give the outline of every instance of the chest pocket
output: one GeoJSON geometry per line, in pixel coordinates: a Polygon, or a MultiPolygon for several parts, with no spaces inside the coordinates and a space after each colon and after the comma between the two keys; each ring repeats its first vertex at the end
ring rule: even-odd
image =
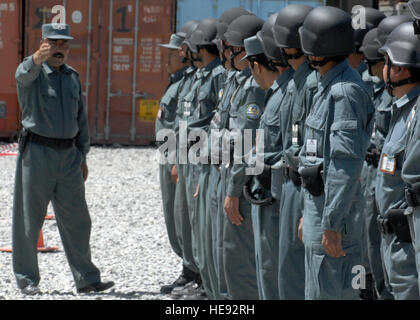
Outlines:
{"type": "Polygon", "coordinates": [[[343,159],[350,158],[358,158],[361,153],[361,150],[358,150],[363,146],[357,145],[357,136],[358,124],[357,120],[344,120],[334,122],[331,127],[330,142],[330,150],[332,158],[339,158],[343,159]]]}
{"type": "Polygon", "coordinates": [[[379,105],[377,109],[375,114],[375,118],[376,128],[385,137],[389,129],[389,126],[391,118],[391,109],[386,106],[379,105]]]}
{"type": "Polygon", "coordinates": [[[280,132],[281,134],[280,125],[280,118],[279,109],[277,108],[271,108],[268,106],[262,116],[261,119],[262,128],[264,129],[265,143],[271,144],[275,144],[280,138],[280,132]]]}
{"type": "Polygon", "coordinates": [[[79,110],[79,102],[81,97],[80,97],[79,93],[79,89],[77,86],[73,86],[71,90],[71,95],[70,100],[72,112],[75,118],[77,118],[79,110]]]}
{"type": "Polygon", "coordinates": [[[209,116],[214,110],[216,106],[217,97],[215,95],[211,89],[211,83],[207,83],[201,87],[200,90],[198,97],[198,106],[197,114],[198,118],[201,118],[209,116]]]}
{"type": "Polygon", "coordinates": [[[42,81],[41,83],[40,90],[42,98],[42,107],[46,109],[55,109],[58,99],[57,101],[58,96],[56,91],[53,86],[46,81],[42,81]]]}

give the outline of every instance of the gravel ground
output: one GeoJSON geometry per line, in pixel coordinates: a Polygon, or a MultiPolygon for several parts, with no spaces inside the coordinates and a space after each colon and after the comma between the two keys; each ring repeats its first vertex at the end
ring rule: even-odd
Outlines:
{"type": "MultiPolygon", "coordinates": [[[[32,299],[53,300],[127,300],[138,299],[143,300],[170,299],[170,296],[159,294],[160,286],[171,282],[178,277],[181,270],[181,261],[172,251],[168,241],[163,217],[156,156],[156,148],[127,147],[115,147],[92,147],[88,156],[89,176],[86,186],[86,195],[92,221],[91,248],[93,262],[101,271],[101,276],[104,281],[112,280],[117,284],[110,290],[101,294],[89,294],[77,295],[73,280],[62,246],[55,220],[45,221],[43,229],[45,246],[59,246],[59,252],[38,254],[41,278],[40,287],[42,295],[31,297],[22,295],[17,288],[13,273],[10,253],[0,253],[0,300],[32,299]]],[[[0,247],[11,247],[11,221],[16,157],[2,156],[0,160],[1,175],[0,188],[0,247]]],[[[48,214],[53,214],[51,205],[48,214]]]]}

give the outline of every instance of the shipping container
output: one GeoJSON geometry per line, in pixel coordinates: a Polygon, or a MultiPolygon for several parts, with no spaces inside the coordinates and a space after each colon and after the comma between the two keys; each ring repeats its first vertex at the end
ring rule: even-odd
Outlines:
{"type": "Polygon", "coordinates": [[[265,20],[272,14],[281,11],[281,9],[290,4],[303,4],[315,7],[324,4],[326,0],[246,0],[177,0],[177,29],[179,30],[185,22],[191,20],[209,18],[218,18],[226,10],[233,7],[242,7],[252,12],[261,18],[265,20]]]}
{"type": "Polygon", "coordinates": [[[20,1],[16,0],[14,1],[11,0],[7,1],[0,1],[0,57],[1,65],[0,90],[0,137],[4,137],[13,139],[18,131],[19,116],[20,114],[17,100],[15,79],[14,75],[21,58],[21,20],[22,18],[20,1]]]}
{"type": "MultiPolygon", "coordinates": [[[[61,9],[53,12],[53,6],[62,5],[65,9],[65,21],[57,21],[68,23],[75,39],[71,42],[71,51],[67,63],[79,72],[85,104],[88,110],[90,134],[92,143],[113,144],[147,145],[154,141],[154,124],[160,98],[168,82],[168,75],[165,69],[165,60],[166,50],[158,46],[169,40],[171,33],[181,28],[184,23],[191,19],[218,18],[227,9],[233,7],[244,7],[264,19],[290,4],[297,3],[315,6],[334,3],[338,6],[349,2],[338,0],[210,0],[8,0],[0,0],[0,57],[2,73],[0,91],[0,138],[16,136],[19,128],[19,112],[14,75],[17,65],[24,57],[32,54],[39,48],[41,37],[41,27],[43,23],[50,23],[60,15],[61,9]]],[[[361,1],[351,0],[353,4],[361,1]]]]}

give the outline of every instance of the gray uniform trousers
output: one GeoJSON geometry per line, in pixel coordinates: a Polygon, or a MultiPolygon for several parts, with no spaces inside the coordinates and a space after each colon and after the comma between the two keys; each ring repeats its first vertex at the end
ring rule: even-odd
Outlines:
{"type": "Polygon", "coordinates": [[[378,295],[378,299],[393,299],[392,290],[390,286],[388,278],[384,270],[381,252],[381,236],[377,222],[378,211],[375,198],[375,191],[377,168],[371,165],[366,166],[366,185],[364,191],[364,196],[366,201],[365,216],[366,235],[367,247],[367,252],[370,269],[373,275],[375,282],[375,287],[378,295]]]}
{"type": "Polygon", "coordinates": [[[209,221],[207,209],[209,205],[208,198],[209,194],[208,194],[210,178],[210,165],[203,165],[201,169],[201,173],[199,177],[199,191],[198,198],[196,202],[196,208],[199,231],[197,235],[198,239],[197,248],[197,256],[201,279],[208,298],[214,300],[213,290],[210,279],[209,269],[213,267],[213,261],[208,259],[207,250],[207,244],[212,242],[212,238],[207,227],[209,221]]]}
{"type": "Polygon", "coordinates": [[[188,174],[188,165],[182,164],[177,164],[178,177],[178,181],[176,189],[175,198],[175,208],[174,213],[175,217],[176,229],[178,233],[178,240],[181,246],[183,255],[183,265],[190,270],[198,273],[199,271],[198,267],[194,260],[192,244],[192,235],[190,217],[190,212],[188,204],[187,195],[188,192],[186,175],[188,174]]]}
{"type": "MultiPolygon", "coordinates": [[[[258,289],[256,275],[255,247],[251,214],[251,204],[242,196],[239,197],[239,211],[243,218],[242,224],[238,226],[232,224],[225,213],[223,217],[223,262],[222,260],[228,295],[228,299],[237,300],[253,300],[258,299],[258,289]]],[[[222,165],[223,171],[229,171],[221,175],[225,180],[224,184],[227,185],[230,177],[230,169],[222,165]]]]}
{"type": "MultiPolygon", "coordinates": [[[[272,205],[262,206],[252,205],[252,217],[254,233],[255,247],[256,270],[259,296],[260,300],[279,300],[278,279],[277,275],[278,271],[278,255],[272,253],[279,252],[279,208],[280,204],[278,200],[274,199],[272,205]]],[[[263,197],[267,196],[268,192],[265,190],[263,197]]]]}
{"type": "Polygon", "coordinates": [[[85,198],[85,190],[81,167],[83,159],[82,155],[76,147],[65,150],[57,150],[29,142],[23,154],[19,154],[17,161],[15,180],[12,239],[13,247],[13,268],[19,289],[31,285],[38,285],[40,278],[37,257],[37,240],[47,212],[49,202],[52,201],[58,227],[67,259],[77,287],[81,288],[92,283],[100,281],[100,272],[92,262],[89,243],[91,228],[91,222],[85,198]]]}
{"type": "Polygon", "coordinates": [[[302,199],[301,188],[295,185],[292,180],[286,178],[283,184],[279,210],[280,214],[279,225],[279,275],[278,279],[279,297],[282,300],[303,300],[305,297],[305,250],[303,243],[298,237],[298,229],[300,221],[303,212],[302,207],[302,199]]]}
{"type": "Polygon", "coordinates": [[[162,200],[163,204],[163,210],[165,222],[167,233],[171,247],[176,254],[181,258],[183,257],[182,248],[178,238],[176,227],[174,212],[176,189],[177,185],[173,183],[171,175],[173,164],[165,164],[159,166],[159,174],[162,200]]]}

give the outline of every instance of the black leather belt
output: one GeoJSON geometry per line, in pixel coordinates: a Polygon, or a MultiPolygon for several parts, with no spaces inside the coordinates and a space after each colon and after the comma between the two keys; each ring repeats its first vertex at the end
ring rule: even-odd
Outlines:
{"type": "Polygon", "coordinates": [[[296,171],[295,171],[289,166],[283,166],[282,169],[284,177],[290,180],[297,186],[301,186],[301,181],[300,174],[296,171]]]}
{"type": "Polygon", "coordinates": [[[28,136],[28,141],[41,145],[55,149],[61,149],[59,150],[69,149],[71,148],[75,145],[78,135],[74,138],[70,139],[60,139],[44,137],[29,131],[28,136]]]}
{"type": "Polygon", "coordinates": [[[420,205],[420,193],[410,189],[406,188],[405,191],[406,203],[407,201],[408,206],[413,207],[419,207],[420,205]]]}
{"type": "Polygon", "coordinates": [[[377,219],[378,227],[381,233],[386,234],[394,234],[394,231],[388,219],[378,216],[377,219]]]}
{"type": "Polygon", "coordinates": [[[375,149],[372,149],[366,153],[365,160],[368,164],[369,165],[373,166],[376,168],[377,168],[380,160],[381,152],[375,149]]]}

